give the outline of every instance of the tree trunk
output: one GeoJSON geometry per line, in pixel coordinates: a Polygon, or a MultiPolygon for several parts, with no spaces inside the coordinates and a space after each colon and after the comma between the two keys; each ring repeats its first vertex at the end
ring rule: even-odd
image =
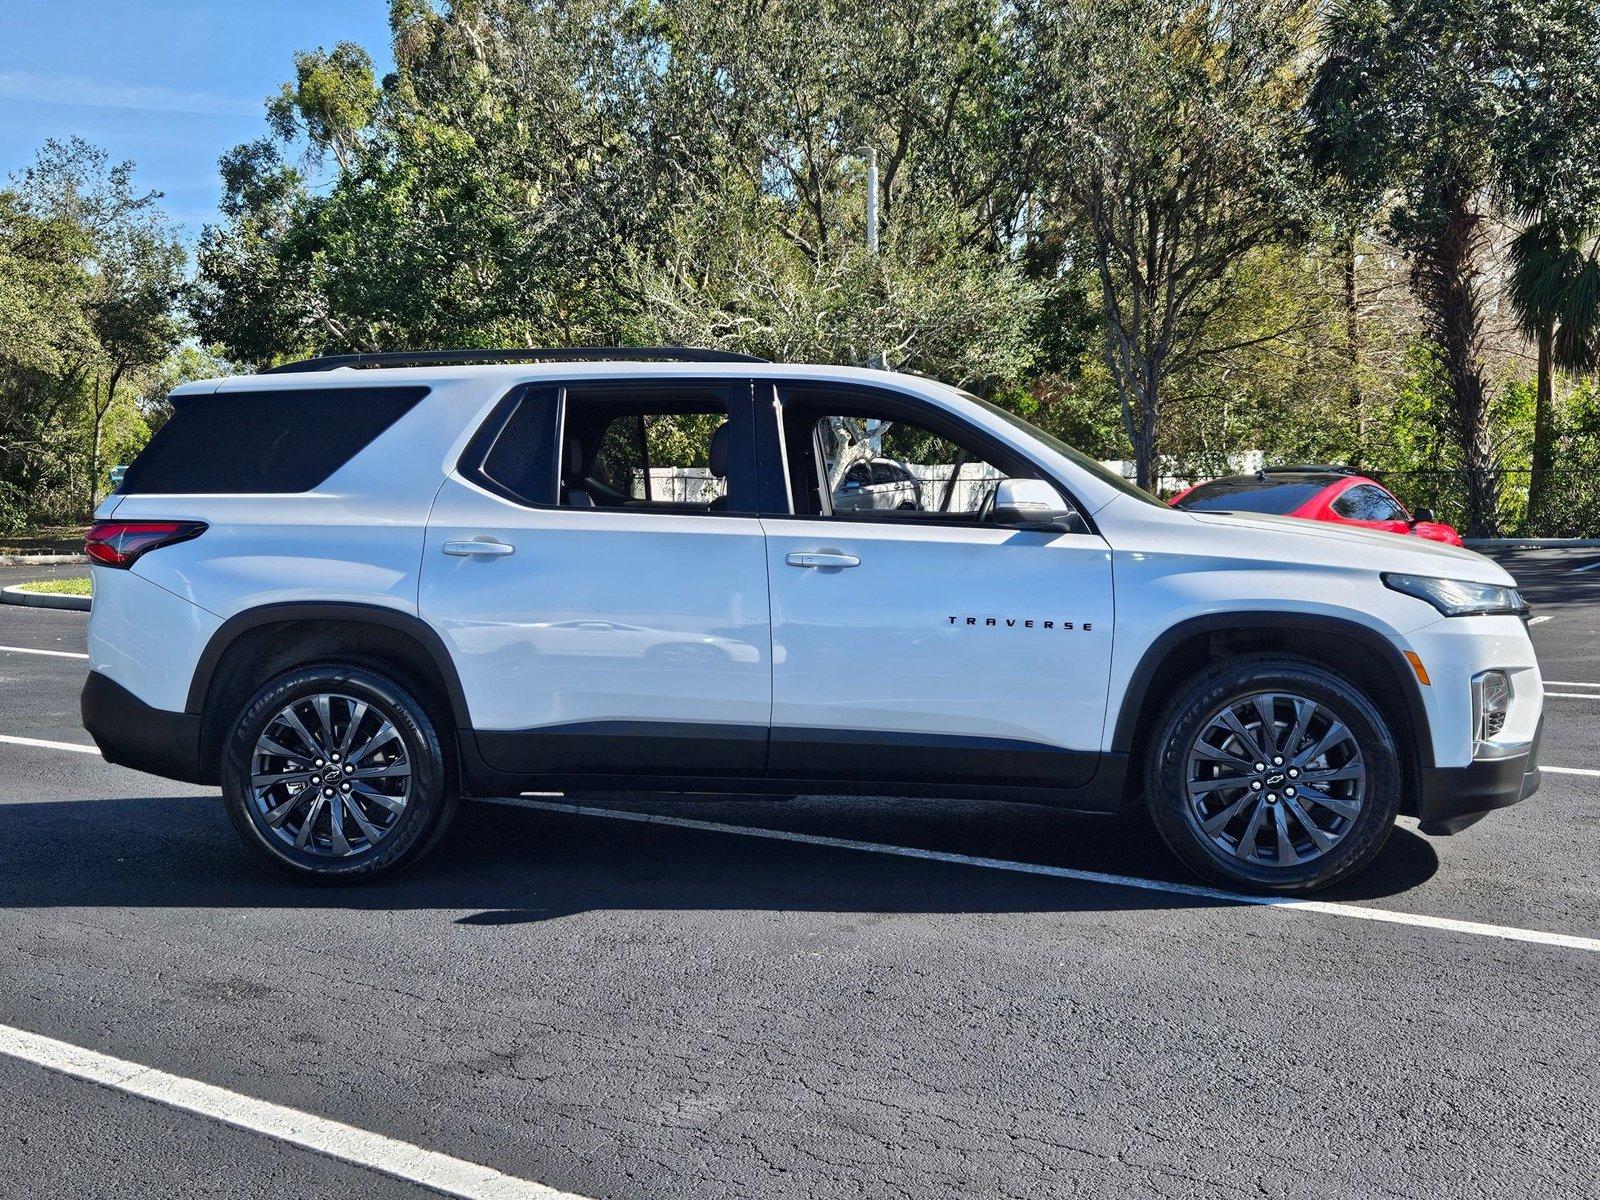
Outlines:
{"type": "Polygon", "coordinates": [[[1149,363],[1140,381],[1138,436],[1135,442],[1136,484],[1142,489],[1155,495],[1159,486],[1158,438],[1160,410],[1160,373],[1155,363],[1149,363]]]}
{"type": "Polygon", "coordinates": [[[1425,324],[1450,390],[1446,428],[1460,453],[1465,475],[1468,537],[1495,536],[1498,532],[1498,471],[1489,419],[1488,392],[1483,361],[1483,291],[1478,262],[1487,236],[1485,219],[1475,209],[1470,191],[1456,185],[1445,189],[1441,215],[1429,239],[1417,249],[1412,283],[1425,314],[1425,324]]]}
{"type": "Polygon", "coordinates": [[[98,505],[98,488],[97,477],[99,453],[103,422],[103,409],[100,404],[100,381],[98,375],[94,379],[91,403],[91,411],[94,418],[92,427],[88,469],[86,482],[89,495],[88,502],[88,515],[91,516],[98,505]]]}
{"type": "Polygon", "coordinates": [[[1547,320],[1537,332],[1538,372],[1528,501],[1523,533],[1528,536],[1536,536],[1544,532],[1542,524],[1550,486],[1550,474],[1554,461],[1553,366],[1554,322],[1547,320]]]}
{"type": "Polygon", "coordinates": [[[1348,377],[1348,402],[1355,419],[1357,455],[1358,462],[1364,462],[1367,443],[1367,417],[1364,407],[1359,374],[1361,342],[1358,301],[1356,238],[1352,232],[1345,240],[1342,247],[1344,296],[1345,348],[1348,377]]]}
{"type": "Polygon", "coordinates": [[[102,440],[104,420],[114,400],[115,390],[119,383],[124,368],[117,366],[108,379],[104,405],[101,405],[97,379],[94,402],[94,421],[91,439],[88,485],[89,489],[89,517],[98,508],[100,481],[100,448],[102,440]]]}

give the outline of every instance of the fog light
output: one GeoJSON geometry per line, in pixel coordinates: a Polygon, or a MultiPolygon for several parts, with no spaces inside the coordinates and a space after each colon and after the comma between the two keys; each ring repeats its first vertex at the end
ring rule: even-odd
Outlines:
{"type": "Polygon", "coordinates": [[[1478,674],[1472,681],[1477,713],[1477,740],[1482,741],[1492,740],[1498,736],[1505,726],[1512,695],[1509,679],[1504,671],[1492,670],[1478,674]]]}

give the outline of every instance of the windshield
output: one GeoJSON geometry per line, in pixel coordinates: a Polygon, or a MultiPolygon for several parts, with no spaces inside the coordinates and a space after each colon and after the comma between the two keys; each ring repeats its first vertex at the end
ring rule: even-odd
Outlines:
{"type": "Polygon", "coordinates": [[[1118,473],[1111,471],[1102,464],[1012,412],[968,392],[961,391],[961,395],[1035,439],[1120,491],[1157,507],[1166,507],[1161,501],[1138,487],[1118,473]]]}
{"type": "Polygon", "coordinates": [[[1325,479],[1312,482],[1289,478],[1256,478],[1219,480],[1197,486],[1177,502],[1176,507],[1189,511],[1229,511],[1285,515],[1299,508],[1327,486],[1325,479]]]}

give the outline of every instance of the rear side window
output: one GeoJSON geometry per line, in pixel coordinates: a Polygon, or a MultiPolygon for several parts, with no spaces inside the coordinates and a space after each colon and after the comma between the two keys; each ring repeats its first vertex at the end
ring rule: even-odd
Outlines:
{"type": "Polygon", "coordinates": [[[172,397],[173,414],[128,469],[119,490],[124,494],[300,493],[317,487],[405,414],[429,391],[426,387],[389,387],[246,391],[172,397]]]}
{"type": "Polygon", "coordinates": [[[1326,481],[1310,482],[1269,478],[1245,481],[1217,481],[1198,486],[1179,502],[1178,507],[1188,511],[1225,511],[1286,514],[1300,507],[1327,486],[1326,481]]]}
{"type": "MultiPolygon", "coordinates": [[[[728,388],[698,385],[681,387],[602,388],[567,393],[560,461],[560,503],[566,507],[607,509],[644,507],[689,513],[729,511],[731,486],[736,494],[750,487],[747,468],[730,474],[732,466],[748,467],[747,450],[735,450],[730,393],[728,388]]],[[[751,511],[749,499],[738,494],[739,511],[751,511]]]]}

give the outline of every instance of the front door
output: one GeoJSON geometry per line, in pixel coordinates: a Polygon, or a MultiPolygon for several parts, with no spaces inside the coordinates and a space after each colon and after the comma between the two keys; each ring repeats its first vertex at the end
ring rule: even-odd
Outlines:
{"type": "Polygon", "coordinates": [[[774,660],[771,774],[780,777],[1071,787],[1087,782],[1096,769],[1105,713],[1112,634],[1112,579],[1109,547],[1092,533],[1030,532],[998,527],[988,519],[996,481],[1005,476],[1039,473],[1014,453],[924,402],[890,392],[795,388],[767,397],[789,471],[788,512],[766,516],[774,660]],[[916,481],[902,508],[859,509],[846,488],[857,463],[894,461],[916,481]]]}
{"type": "Polygon", "coordinates": [[[430,519],[421,576],[420,613],[443,636],[457,665],[480,754],[490,768],[522,775],[574,773],[694,776],[757,775],[764,766],[770,707],[770,632],[763,530],[756,516],[749,384],[720,381],[686,385],[637,381],[622,385],[533,388],[512,396],[493,413],[439,493],[430,519]]]}

